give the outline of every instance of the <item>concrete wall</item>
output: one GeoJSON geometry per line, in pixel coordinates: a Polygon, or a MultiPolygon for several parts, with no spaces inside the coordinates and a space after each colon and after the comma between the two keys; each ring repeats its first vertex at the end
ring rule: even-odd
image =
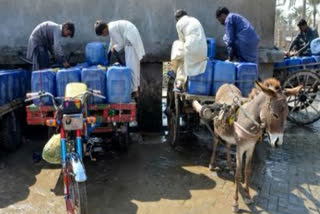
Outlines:
{"type": "Polygon", "coordinates": [[[218,40],[218,45],[223,47],[222,38],[224,32],[224,28],[217,21],[215,17],[215,11],[219,5],[226,5],[232,11],[240,13],[247,17],[252,23],[261,37],[260,47],[269,47],[273,46],[274,24],[275,0],[178,0],[45,0],[2,0],[0,4],[0,33],[1,37],[0,44],[0,64],[14,63],[16,52],[20,50],[25,51],[29,35],[37,24],[43,21],[50,20],[61,23],[67,20],[71,20],[75,22],[76,26],[76,33],[74,39],[66,41],[68,48],[82,52],[86,43],[92,41],[101,39],[95,36],[93,29],[93,25],[96,19],[102,19],[108,21],[120,19],[126,19],[131,21],[136,24],[142,35],[147,55],[144,61],[161,61],[169,59],[171,45],[173,41],[177,36],[173,14],[176,9],[183,8],[187,10],[189,14],[198,18],[203,25],[207,36],[214,37],[218,40]]]}
{"type": "Polygon", "coordinates": [[[70,20],[76,24],[76,31],[74,39],[66,39],[65,50],[76,52],[83,56],[85,44],[91,41],[104,40],[95,35],[93,28],[94,22],[98,19],[109,21],[121,19],[126,19],[135,23],[141,33],[147,54],[141,68],[141,98],[138,104],[138,121],[140,129],[144,130],[159,131],[161,127],[162,116],[161,111],[162,61],[169,60],[172,42],[177,38],[173,14],[176,9],[182,8],[187,10],[191,16],[197,17],[203,25],[207,36],[216,38],[218,46],[218,56],[225,51],[222,39],[224,32],[224,27],[218,23],[215,17],[215,12],[218,6],[227,6],[230,10],[244,15],[255,27],[261,38],[260,46],[262,50],[260,56],[261,62],[266,63],[263,67],[264,73],[272,73],[272,54],[267,49],[273,46],[275,5],[275,0],[152,0],[1,0],[0,7],[0,67],[6,64],[17,64],[21,63],[17,56],[18,51],[25,52],[29,35],[37,24],[49,20],[61,23],[70,20]]]}

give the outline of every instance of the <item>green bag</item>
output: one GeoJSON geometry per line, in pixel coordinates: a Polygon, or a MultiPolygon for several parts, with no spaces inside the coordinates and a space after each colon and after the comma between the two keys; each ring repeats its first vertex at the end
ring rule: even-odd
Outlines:
{"type": "Polygon", "coordinates": [[[43,149],[42,156],[43,159],[49,163],[54,164],[61,164],[61,151],[60,142],[61,138],[60,134],[54,134],[49,140],[46,144],[43,149]]]}

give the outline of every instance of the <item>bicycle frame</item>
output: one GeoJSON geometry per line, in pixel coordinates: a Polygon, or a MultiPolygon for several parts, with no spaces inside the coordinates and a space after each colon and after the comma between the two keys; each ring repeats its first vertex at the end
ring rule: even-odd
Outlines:
{"type": "Polygon", "coordinates": [[[78,182],[84,182],[88,179],[87,178],[84,165],[82,161],[83,156],[82,145],[82,141],[81,130],[76,130],[76,152],[72,152],[68,153],[67,150],[67,143],[66,134],[64,129],[63,126],[60,128],[61,140],[61,149],[62,167],[64,182],[64,193],[66,197],[68,197],[70,193],[69,192],[69,181],[68,177],[69,173],[74,173],[75,179],[78,182]],[[73,172],[69,172],[66,164],[68,159],[69,159],[72,166],[73,172]]]}
{"type": "MultiPolygon", "coordinates": [[[[63,103],[58,107],[56,104],[55,99],[53,95],[47,92],[30,93],[27,97],[26,101],[40,98],[44,96],[48,96],[52,99],[54,107],[57,113],[54,119],[47,120],[46,122],[48,126],[54,126],[59,125],[61,140],[60,139],[61,154],[62,172],[64,184],[64,193],[66,204],[67,211],[73,213],[74,206],[81,206],[81,202],[77,201],[77,205],[75,205],[75,197],[74,184],[75,182],[79,185],[84,183],[87,179],[85,168],[82,160],[83,158],[83,146],[82,137],[83,133],[87,138],[87,124],[92,124],[92,125],[96,123],[96,117],[90,117],[84,118],[84,116],[87,116],[86,108],[86,100],[88,95],[91,95],[100,97],[105,98],[99,94],[99,91],[88,90],[82,94],[81,93],[80,102],[81,107],[77,110],[68,110],[64,112],[64,104],[69,107],[70,103],[63,103]],[[67,145],[70,136],[67,134],[71,134],[75,133],[75,139],[72,150],[68,151],[67,145]],[[60,112],[58,111],[63,110],[60,112]]],[[[85,206],[80,209],[87,209],[85,206]]],[[[76,97],[68,99],[74,100],[76,97]]],[[[86,198],[83,202],[86,203],[86,198]]],[[[76,188],[80,188],[78,185],[76,188]]],[[[77,104],[77,101],[74,102],[77,104]]]]}

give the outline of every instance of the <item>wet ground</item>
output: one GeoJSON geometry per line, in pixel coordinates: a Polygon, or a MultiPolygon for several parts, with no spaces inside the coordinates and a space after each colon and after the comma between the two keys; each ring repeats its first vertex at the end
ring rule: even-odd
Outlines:
{"type": "MultiPolygon", "coordinates": [[[[129,153],[119,153],[115,151],[111,151],[106,154],[105,158],[95,163],[87,160],[86,165],[88,177],[87,185],[90,214],[182,214],[231,213],[232,197],[234,190],[233,177],[223,170],[215,172],[210,172],[207,167],[210,155],[208,147],[210,140],[198,140],[186,138],[182,148],[177,151],[172,150],[162,135],[154,135],[142,135],[142,139],[135,137],[135,141],[130,146],[129,153]]],[[[254,198],[254,204],[247,207],[240,196],[240,208],[242,213],[320,213],[320,143],[319,138],[320,122],[312,126],[303,128],[289,124],[286,130],[285,142],[282,148],[272,149],[265,143],[259,144],[255,153],[251,190],[254,198]]],[[[13,213],[33,214],[66,213],[62,191],[59,166],[53,166],[42,161],[38,163],[33,163],[33,151],[41,151],[45,139],[45,134],[41,136],[31,135],[17,152],[9,155],[0,154],[0,214],[8,214],[13,213]]],[[[225,161],[224,148],[220,147],[218,166],[225,167],[225,161]]],[[[43,129],[34,129],[34,133],[45,133],[43,129]]]]}

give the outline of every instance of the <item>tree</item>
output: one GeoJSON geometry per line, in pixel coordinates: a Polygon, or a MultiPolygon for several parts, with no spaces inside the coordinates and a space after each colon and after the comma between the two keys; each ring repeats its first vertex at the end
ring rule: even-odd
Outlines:
{"type": "Polygon", "coordinates": [[[283,14],[283,10],[282,9],[278,9],[277,7],[275,17],[276,23],[281,24],[286,23],[286,20],[283,14]]]}
{"type": "Polygon", "coordinates": [[[302,9],[303,7],[302,12],[302,16],[305,20],[306,18],[306,0],[303,0],[303,4],[302,9]]]}
{"type": "Polygon", "coordinates": [[[316,26],[316,20],[317,10],[317,6],[320,5],[320,0],[309,0],[309,4],[312,6],[313,12],[312,10],[313,18],[313,24],[315,28],[316,26]]]}
{"type": "MultiPolygon", "coordinates": [[[[303,0],[303,5],[301,11],[302,18],[306,19],[304,18],[306,18],[307,6],[306,8],[307,2],[307,0],[303,0]]],[[[291,8],[296,5],[296,1],[298,0],[289,0],[289,8],[291,8]]],[[[284,4],[288,1],[287,0],[283,0],[279,5],[284,4]]]]}
{"type": "Polygon", "coordinates": [[[284,36],[285,28],[286,24],[287,26],[287,21],[285,17],[284,18],[283,10],[278,8],[276,9],[275,18],[275,45],[280,48],[283,48],[283,44],[285,40],[284,36]]]}
{"type": "Polygon", "coordinates": [[[277,0],[276,3],[276,7],[285,5],[286,1],[287,0],[277,0]]]}
{"type": "MultiPolygon", "coordinates": [[[[289,15],[288,13],[288,21],[291,26],[292,22],[293,20],[296,23],[300,20],[303,14],[304,8],[304,6],[299,6],[301,7],[294,7],[293,12],[292,11],[289,15]]],[[[311,14],[309,9],[307,7],[305,12],[306,16],[305,14],[305,20],[308,22],[312,21],[311,20],[311,14]]]]}
{"type": "MultiPolygon", "coordinates": [[[[296,4],[296,0],[289,0],[289,8],[290,8],[296,4]]],[[[288,0],[282,0],[281,2],[278,0],[277,1],[278,5],[277,6],[285,5],[287,1],[288,0]]]]}

